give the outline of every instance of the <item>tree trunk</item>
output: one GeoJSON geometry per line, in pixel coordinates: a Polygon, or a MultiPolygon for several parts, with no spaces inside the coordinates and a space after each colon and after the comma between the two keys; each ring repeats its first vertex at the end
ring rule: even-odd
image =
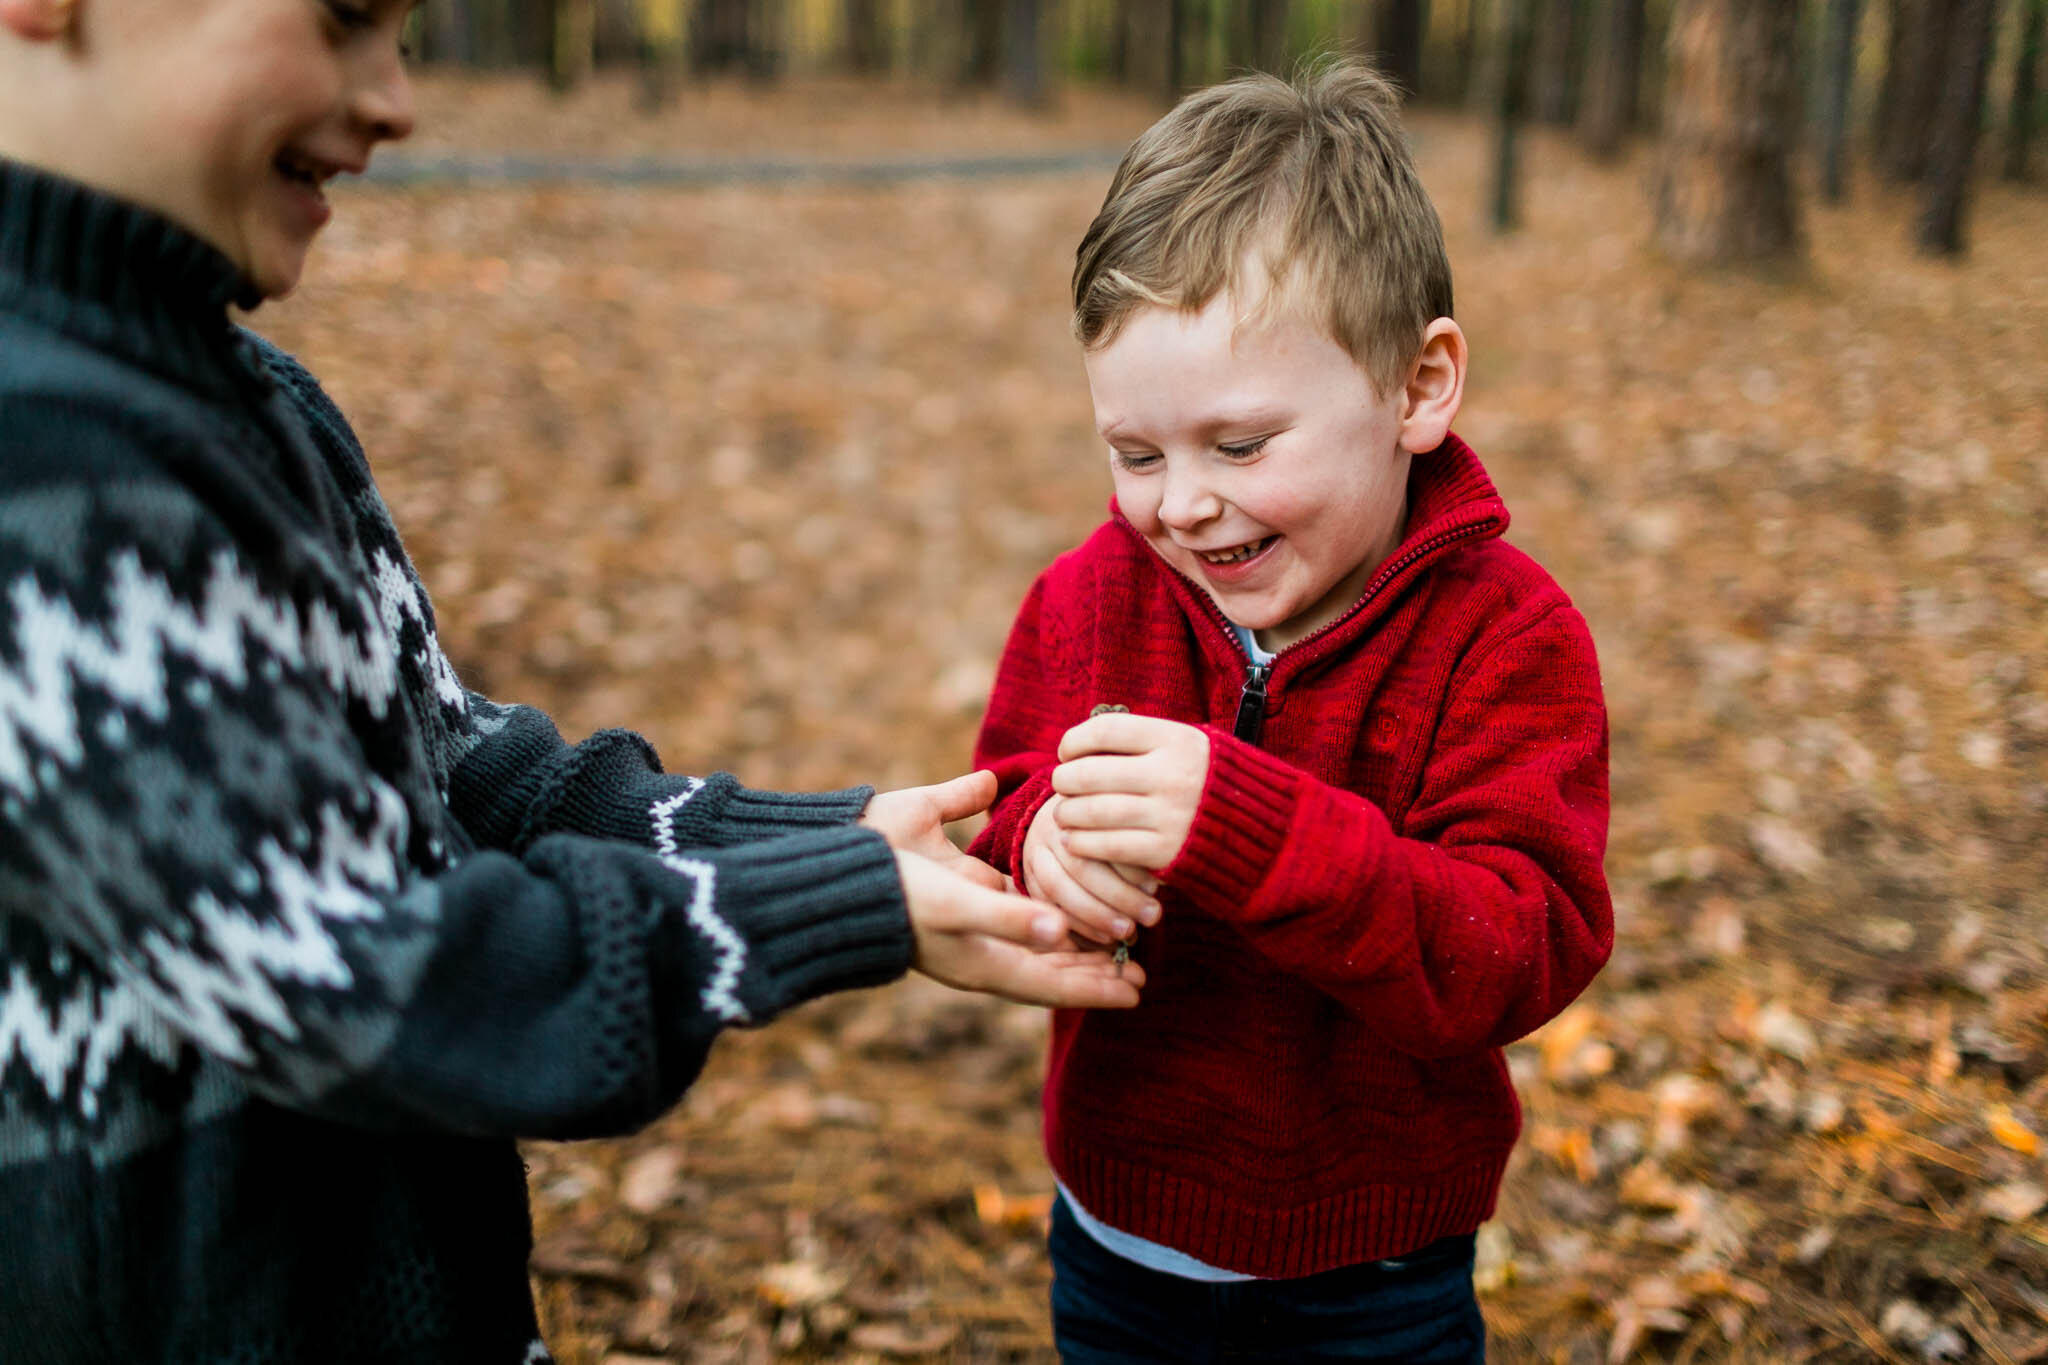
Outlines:
{"type": "Polygon", "coordinates": [[[2030,141],[2037,115],[2038,94],[2044,37],[2044,27],[2048,27],[2048,0],[2021,0],[2025,7],[2009,108],[2003,169],[2004,178],[2017,181],[2027,178],[2030,141]]]}
{"type": "Polygon", "coordinates": [[[969,45],[966,64],[961,74],[963,83],[982,86],[995,86],[1002,77],[1004,68],[1004,23],[1007,0],[962,0],[968,18],[967,31],[969,45]]]}
{"type": "Polygon", "coordinates": [[[590,74],[593,67],[596,20],[596,0],[550,0],[552,23],[552,39],[549,52],[548,74],[550,87],[558,93],[565,92],[582,83],[590,74]]]}
{"type": "Polygon", "coordinates": [[[1494,0],[1495,20],[1489,77],[1495,129],[1494,171],[1490,201],[1490,219],[1496,232],[1511,232],[1520,222],[1518,130],[1524,115],[1532,16],[1537,0],[1494,0]]]}
{"type": "Polygon", "coordinates": [[[1618,156],[1637,123],[1643,47],[1647,25],[1646,0],[1600,0],[1589,62],[1589,80],[1581,106],[1581,134],[1586,147],[1594,157],[1608,161],[1618,156]]]}
{"type": "Polygon", "coordinates": [[[1281,73],[1287,57],[1286,44],[1290,5],[1287,0],[1245,0],[1241,23],[1234,37],[1237,63],[1254,70],[1281,73]]]}
{"type": "Polygon", "coordinates": [[[1422,81],[1423,41],[1427,25],[1427,0],[1373,0],[1365,35],[1367,45],[1379,70],[1410,97],[1419,93],[1422,81]]]}
{"type": "Polygon", "coordinates": [[[1185,57],[1188,38],[1190,0],[1166,0],[1165,96],[1169,102],[1177,101],[1185,88],[1187,69],[1185,57]]]}
{"type": "Polygon", "coordinates": [[[750,0],[747,17],[745,67],[749,75],[757,80],[769,80],[780,73],[786,56],[784,0],[750,0]]]}
{"type": "Polygon", "coordinates": [[[1661,157],[1654,193],[1657,239],[1680,260],[1703,262],[1753,261],[1794,253],[1800,245],[1799,213],[1788,164],[1799,102],[1795,67],[1796,7],[1781,0],[1677,0],[1669,41],[1670,74],[1661,157]]]}
{"type": "Polygon", "coordinates": [[[641,82],[639,100],[643,111],[654,112],[666,107],[672,100],[688,62],[690,13],[686,0],[636,0],[636,24],[640,46],[641,82]]]}
{"type": "Polygon", "coordinates": [[[1917,248],[1925,255],[1956,256],[1965,251],[1964,227],[1971,177],[1981,126],[1996,14],[1996,0],[1955,0],[1945,73],[1925,167],[1925,195],[1916,233],[1917,248]]]}
{"type": "Polygon", "coordinates": [[[1480,93],[1473,88],[1479,40],[1478,8],[1482,0],[1460,0],[1458,27],[1452,45],[1452,76],[1457,103],[1467,107],[1477,104],[1480,93]]]}
{"type": "Polygon", "coordinates": [[[1580,63],[1580,0],[1540,0],[1539,17],[1532,34],[1534,47],[1531,58],[1533,69],[1532,112],[1537,120],[1552,125],[1569,125],[1573,120],[1578,94],[1580,63]]]}
{"type": "Polygon", "coordinates": [[[1002,12],[1004,19],[1004,84],[1006,93],[1013,102],[1028,108],[1043,108],[1048,102],[1045,22],[1041,0],[1004,0],[1002,12]]]}
{"type": "Polygon", "coordinates": [[[1117,0],[1117,38],[1112,51],[1112,63],[1122,82],[1132,89],[1157,94],[1169,100],[1179,97],[1178,73],[1173,64],[1174,33],[1172,12],[1177,0],[1117,0]]]}
{"type": "Polygon", "coordinates": [[[1919,181],[1927,167],[1933,126],[1942,100],[1943,75],[1950,67],[1948,52],[1959,0],[1892,0],[1885,72],[1881,88],[1874,150],[1879,168],[1888,179],[1903,182],[1919,181]]]}
{"type": "Polygon", "coordinates": [[[1848,114],[1853,88],[1857,36],[1861,12],[1861,0],[1828,0],[1820,64],[1822,74],[1818,130],[1822,196],[1831,203],[1840,203],[1845,197],[1845,150],[1848,114]]]}
{"type": "Polygon", "coordinates": [[[697,22],[692,25],[693,47],[693,63],[699,71],[715,71],[744,66],[748,52],[748,0],[698,0],[697,22]]]}
{"type": "Polygon", "coordinates": [[[880,0],[843,0],[842,14],[844,26],[844,58],[847,68],[857,73],[870,74],[882,71],[887,67],[887,49],[882,28],[880,0]]]}

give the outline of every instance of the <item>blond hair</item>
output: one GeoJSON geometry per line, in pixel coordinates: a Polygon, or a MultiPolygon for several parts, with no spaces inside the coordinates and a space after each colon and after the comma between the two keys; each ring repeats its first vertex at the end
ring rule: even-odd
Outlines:
{"type": "Polygon", "coordinates": [[[1272,292],[1321,301],[1326,329],[1384,394],[1403,383],[1429,321],[1452,314],[1452,283],[1439,219],[1415,171],[1398,118],[1397,88],[1364,62],[1341,58],[1305,68],[1290,82],[1267,75],[1245,76],[1192,93],[1132,143],[1076,253],[1073,287],[1075,335],[1087,349],[1110,343],[1133,311],[1148,304],[1197,311],[1223,290],[1244,297],[1246,262],[1262,264],[1272,292]]]}

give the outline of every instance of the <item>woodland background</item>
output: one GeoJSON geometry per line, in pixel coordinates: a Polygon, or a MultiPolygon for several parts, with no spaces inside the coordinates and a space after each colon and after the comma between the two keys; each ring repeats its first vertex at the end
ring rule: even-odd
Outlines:
{"type": "MultiPolygon", "coordinates": [[[[1613,720],[1615,959],[1580,1004],[1510,1053],[1528,1121],[1478,1272],[1498,1361],[2044,1360],[2048,1343],[2048,535],[2048,262],[2039,153],[2042,0],[1675,0],[1317,3],[429,0],[419,17],[421,133],[346,191],[303,292],[253,321],[311,362],[354,418],[438,606],[444,643],[472,686],[549,707],[569,732],[631,722],[681,771],[728,767],[763,786],[919,783],[962,769],[1010,614],[1035,571],[1099,520],[1109,488],[1065,311],[1070,256],[1119,151],[1184,86],[1338,45],[1369,47],[1415,91],[1410,130],[1447,230],[1474,367],[1461,431],[1485,457],[1516,518],[1510,536],[1550,566],[1594,624],[1613,720]]],[[[676,1112],[628,1140],[529,1147],[542,1308],[563,1361],[1050,1360],[1036,1108],[1044,1016],[916,982],[812,1005],[760,1032],[729,1036],[676,1112]]]]}

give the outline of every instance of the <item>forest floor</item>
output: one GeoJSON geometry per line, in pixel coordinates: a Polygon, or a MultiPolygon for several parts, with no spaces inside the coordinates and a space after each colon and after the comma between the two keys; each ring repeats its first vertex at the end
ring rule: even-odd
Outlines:
{"type": "MultiPolygon", "coordinates": [[[[1529,142],[1525,228],[1497,238],[1480,227],[1487,138],[1477,123],[1427,112],[1414,119],[1425,176],[1443,211],[1474,361],[1461,431],[1484,456],[1516,519],[1511,534],[1575,595],[1599,639],[1613,725],[1615,959],[1579,1004],[1511,1052],[1527,1129],[1480,1257],[1497,1361],[2044,1360],[2048,1350],[2048,681],[2048,305],[2043,190],[1985,185],[1960,264],[1911,255],[1909,202],[1862,180],[1849,208],[1812,208],[1806,264],[1770,275],[1681,271],[1648,247],[1647,152],[1609,168],[1546,136],[1529,142]]],[[[1036,571],[1099,520],[1109,490],[1063,301],[1072,250],[1108,179],[1098,170],[1043,177],[688,189],[562,185],[346,188],[302,294],[254,321],[311,362],[355,420],[441,612],[443,641],[472,686],[550,707],[568,732],[631,722],[681,771],[729,767],[759,786],[907,785],[961,770],[1011,612],[1036,571]]],[[[1035,1138],[1044,1016],[916,981],[812,1005],[760,1032],[731,1035],[673,1114],[628,1140],[529,1147],[542,1310],[563,1362],[1049,1361],[1042,1223],[1052,1183],[1035,1138]]],[[[712,86],[650,120],[614,80],[558,104],[524,82],[426,80],[421,152],[853,158],[1114,147],[1154,116],[1142,101],[1075,94],[1044,118],[877,85],[712,86]]]]}

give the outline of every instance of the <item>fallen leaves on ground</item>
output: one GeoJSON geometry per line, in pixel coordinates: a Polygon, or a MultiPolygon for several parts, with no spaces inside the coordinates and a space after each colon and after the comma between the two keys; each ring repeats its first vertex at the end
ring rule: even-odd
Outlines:
{"type": "MultiPolygon", "coordinates": [[[[1481,1251],[1480,1279],[1499,1361],[2048,1359],[2048,1199],[2039,1136],[2048,1126],[2048,260],[2039,249],[2042,191],[1985,185],[1960,265],[1909,254],[1910,203],[1865,183],[1850,207],[1811,210],[1811,262],[1784,274],[1686,274],[1647,250],[1643,159],[1600,170],[1561,141],[1530,140],[1526,230],[1501,240],[1480,232],[1485,131],[1425,112],[1415,132],[1449,232],[1474,363],[1461,431],[1482,453],[1516,516],[1512,537],[1550,567],[1591,619],[1613,716],[1615,960],[1582,1002],[1511,1053],[1528,1127],[1481,1251]]],[[[312,363],[356,420],[440,609],[444,642],[472,684],[549,707],[571,732],[632,722],[681,770],[730,767],[760,786],[905,785],[962,769],[1011,612],[1035,572],[1100,517],[1108,485],[1065,315],[1064,280],[1104,175],[859,188],[345,190],[304,295],[256,321],[312,363]]],[[[1041,1218],[1052,1185],[1036,1143],[1043,1016],[916,982],[812,1005],[762,1031],[729,1036],[680,1108],[634,1138],[530,1147],[542,1308],[563,1361],[1050,1360],[1041,1218]]],[[[889,90],[866,102],[842,86],[703,91],[655,126],[636,123],[617,84],[558,108],[524,87],[436,82],[421,119],[443,145],[788,154],[1120,141],[1150,117],[1142,104],[1080,100],[1048,124],[889,90]]]]}

